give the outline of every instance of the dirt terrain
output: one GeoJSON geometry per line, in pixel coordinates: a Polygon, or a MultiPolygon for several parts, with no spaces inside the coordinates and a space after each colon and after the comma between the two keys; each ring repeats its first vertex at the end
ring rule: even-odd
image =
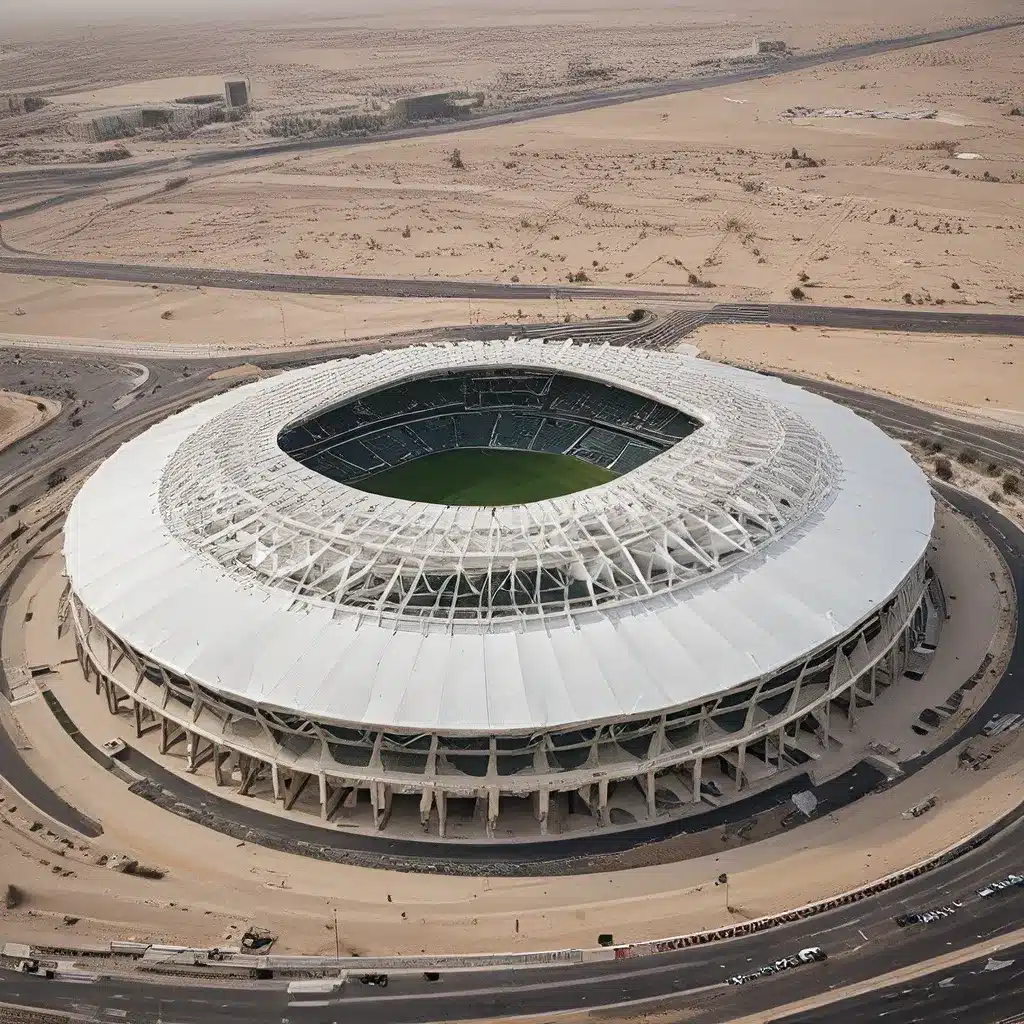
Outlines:
{"type": "MultiPolygon", "coordinates": [[[[133,155],[206,142],[232,142],[325,133],[342,118],[376,118],[398,96],[456,89],[479,97],[485,109],[500,109],[602,89],[711,72],[756,62],[753,39],[781,40],[795,53],[815,52],[841,45],[959,26],[967,22],[1019,16],[1019,6],[1009,0],[988,0],[969,11],[953,0],[904,0],[882,12],[830,1],[784,0],[769,7],[751,0],[734,0],[727,9],[695,0],[682,5],[662,0],[645,0],[625,10],[607,0],[535,0],[525,5],[506,0],[493,4],[458,2],[423,8],[405,3],[345,5],[344,13],[322,0],[289,8],[257,6],[242,20],[230,4],[211,10],[184,9],[193,17],[162,24],[141,19],[117,25],[95,15],[84,28],[76,17],[45,18],[53,3],[43,3],[34,19],[31,11],[11,12],[8,39],[0,49],[0,90],[44,99],[48,105],[17,117],[0,119],[0,163],[54,162],[97,157],[81,130],[89,119],[134,104],[172,103],[179,98],[222,93],[224,77],[245,76],[253,82],[254,108],[241,120],[208,124],[194,132],[149,131],[130,140],[133,155]],[[220,19],[213,32],[206,19],[220,19]]],[[[772,54],[761,61],[786,59],[772,54]]]]}
{"type": "MultiPolygon", "coordinates": [[[[4,239],[16,248],[73,258],[247,268],[254,270],[556,283],[671,287],[696,300],[793,300],[794,295],[819,303],[896,304],[1017,309],[1024,300],[1021,243],[1024,139],[1010,84],[1024,79],[1024,28],[810,70],[757,82],[456,135],[255,161],[214,172],[198,172],[184,186],[153,195],[153,183],[41,211],[5,224],[4,239]]],[[[3,311],[0,330],[21,330],[3,311]]]]}

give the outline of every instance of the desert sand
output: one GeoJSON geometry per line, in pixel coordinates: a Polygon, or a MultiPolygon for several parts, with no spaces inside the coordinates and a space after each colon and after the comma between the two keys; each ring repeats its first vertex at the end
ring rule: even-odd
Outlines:
{"type": "Polygon", "coordinates": [[[25,395],[14,392],[0,391],[0,452],[49,422],[59,414],[61,407],[59,402],[25,395]]]}
{"type": "Polygon", "coordinates": [[[39,212],[5,224],[5,239],[20,249],[69,257],[245,268],[254,270],[556,283],[568,281],[676,289],[694,299],[790,300],[793,287],[820,303],[887,303],[1011,310],[1024,297],[1020,160],[1024,146],[1009,84],[1024,75],[1024,29],[1013,30],[780,76],[774,79],[461,134],[255,161],[194,175],[180,189],[153,194],[154,181],[39,212]],[[858,116],[791,116],[800,107],[861,112],[858,116]],[[914,119],[869,116],[870,112],[916,111],[931,115],[914,119]],[[450,166],[456,148],[465,166],[450,166]]]}

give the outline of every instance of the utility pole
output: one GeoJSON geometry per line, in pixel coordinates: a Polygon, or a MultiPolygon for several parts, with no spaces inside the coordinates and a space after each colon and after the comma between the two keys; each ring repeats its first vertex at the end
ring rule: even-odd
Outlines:
{"type": "Polygon", "coordinates": [[[333,908],[333,916],[336,950],[336,958],[338,961],[338,966],[340,971],[340,942],[338,929],[337,912],[336,908],[333,908]]]}

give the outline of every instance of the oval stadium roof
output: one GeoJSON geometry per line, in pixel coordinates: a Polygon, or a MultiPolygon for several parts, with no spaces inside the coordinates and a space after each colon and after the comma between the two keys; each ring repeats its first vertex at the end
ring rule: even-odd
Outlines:
{"type": "Polygon", "coordinates": [[[73,504],[65,530],[66,567],[76,594],[108,629],[167,668],[234,699],[337,723],[445,733],[528,732],[652,714],[692,703],[765,675],[842,636],[894,593],[925,553],[934,521],[928,483],[901,446],[849,410],[775,379],[672,353],[508,339],[392,350],[292,372],[234,390],[171,417],[123,446],[89,478],[73,504]],[[281,429],[342,402],[406,379],[467,367],[541,370],[598,380],[680,409],[703,425],[669,450],[605,485],[533,504],[492,508],[438,506],[384,498],[326,478],[286,455],[276,443],[281,429]],[[446,599],[433,581],[456,574],[482,596],[470,606],[446,599]],[[499,604],[483,598],[525,574],[538,582],[499,604]],[[433,586],[437,601],[420,599],[433,586]]]}

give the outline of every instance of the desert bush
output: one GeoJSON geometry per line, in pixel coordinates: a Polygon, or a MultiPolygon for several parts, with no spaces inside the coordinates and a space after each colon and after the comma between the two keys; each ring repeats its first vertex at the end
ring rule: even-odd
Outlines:
{"type": "Polygon", "coordinates": [[[567,278],[570,283],[587,283],[590,279],[584,270],[581,269],[574,273],[569,271],[567,278]]]}
{"type": "Polygon", "coordinates": [[[911,305],[913,304],[913,298],[912,293],[908,292],[903,294],[902,299],[904,303],[911,305]]]}
{"type": "Polygon", "coordinates": [[[994,504],[1000,503],[1003,499],[1003,494],[998,488],[994,488],[988,495],[989,500],[994,504]]]}
{"type": "Polygon", "coordinates": [[[743,222],[738,217],[732,216],[725,221],[724,227],[727,232],[740,232],[743,228],[743,222]]]}
{"type": "Polygon", "coordinates": [[[464,169],[465,165],[459,148],[454,148],[448,156],[448,161],[451,167],[458,170],[464,169]]]}
{"type": "Polygon", "coordinates": [[[409,227],[407,224],[401,233],[401,236],[406,239],[410,238],[412,233],[410,225],[409,227]]]}
{"type": "Polygon", "coordinates": [[[798,278],[801,283],[807,283],[810,279],[809,275],[805,272],[801,272],[798,276],[798,278]]]}
{"type": "Polygon", "coordinates": [[[20,506],[16,503],[12,503],[12,504],[8,506],[7,512],[8,516],[12,516],[16,514],[19,510],[20,506]]]}
{"type": "Polygon", "coordinates": [[[130,158],[132,154],[124,145],[120,144],[108,149],[99,151],[93,155],[96,162],[101,163],[114,162],[130,158]]]}
{"type": "Polygon", "coordinates": [[[40,96],[34,95],[29,95],[24,98],[23,102],[24,112],[29,113],[36,112],[44,107],[48,104],[47,100],[40,96]]]}
{"type": "Polygon", "coordinates": [[[635,308],[628,314],[627,319],[631,322],[638,322],[644,319],[647,314],[646,310],[642,308],[635,308]]]}
{"type": "Polygon", "coordinates": [[[46,488],[53,489],[67,480],[67,471],[61,467],[50,472],[46,478],[46,488]]]}
{"type": "Polygon", "coordinates": [[[996,476],[1000,475],[1000,467],[996,463],[989,461],[984,468],[987,475],[996,476]]]}
{"type": "Polygon", "coordinates": [[[798,286],[794,286],[790,291],[792,298],[798,301],[806,299],[806,294],[803,289],[798,286]]]}
{"type": "Polygon", "coordinates": [[[6,888],[5,897],[5,904],[7,909],[15,909],[21,905],[24,901],[24,892],[17,886],[9,883],[6,888]]]}
{"type": "Polygon", "coordinates": [[[742,188],[744,192],[751,193],[757,193],[761,191],[764,185],[761,182],[748,180],[742,183],[742,188]]]}
{"type": "Polygon", "coordinates": [[[953,469],[949,459],[944,457],[935,458],[934,467],[935,475],[941,480],[950,482],[953,478],[953,469]]]}
{"type": "Polygon", "coordinates": [[[1014,495],[1021,493],[1021,480],[1016,474],[1007,472],[1004,476],[1002,482],[1003,489],[1007,494],[1014,495]]]}
{"type": "Polygon", "coordinates": [[[167,873],[164,870],[142,864],[135,864],[129,866],[124,873],[139,877],[156,880],[163,879],[167,873]]]}
{"type": "Polygon", "coordinates": [[[969,466],[974,465],[977,461],[977,455],[972,449],[963,449],[957,457],[959,462],[964,465],[969,466]]]}

